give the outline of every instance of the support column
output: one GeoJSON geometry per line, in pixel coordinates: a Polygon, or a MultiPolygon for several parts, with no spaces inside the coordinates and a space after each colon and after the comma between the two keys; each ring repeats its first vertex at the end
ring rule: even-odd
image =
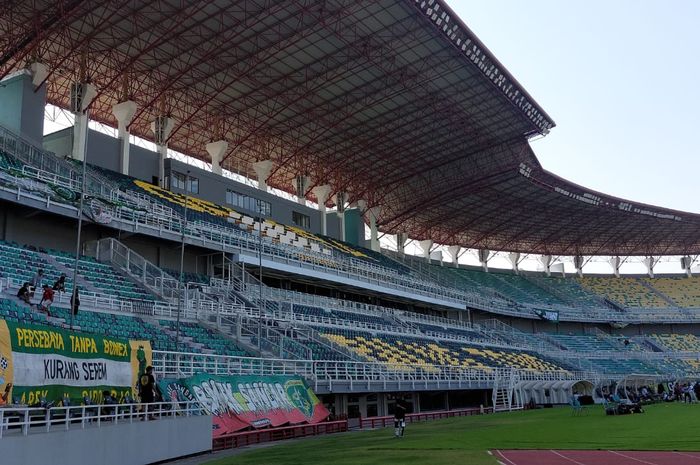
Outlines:
{"type": "Polygon", "coordinates": [[[481,264],[484,271],[488,272],[488,261],[490,258],[490,251],[487,249],[479,249],[478,252],[478,258],[481,264]]]}
{"type": "Polygon", "coordinates": [[[434,242],[430,239],[426,240],[421,240],[419,243],[420,246],[422,251],[423,257],[426,258],[426,261],[430,262],[430,253],[433,243],[434,242]]]}
{"type": "Polygon", "coordinates": [[[222,175],[222,170],[221,163],[225,154],[228,149],[228,142],[224,140],[219,140],[206,144],[206,149],[211,158],[212,162],[212,173],[219,175],[222,175]]]}
{"type": "Polygon", "coordinates": [[[36,89],[44,82],[48,75],[48,69],[46,65],[39,62],[35,62],[30,65],[30,70],[32,74],[32,83],[36,89]]]}
{"type": "Polygon", "coordinates": [[[580,255],[576,255],[573,259],[574,259],[574,263],[577,275],[580,277],[584,276],[583,275],[584,258],[580,255]]]}
{"type": "Polygon", "coordinates": [[[339,220],[339,237],[341,241],[345,241],[345,214],[346,192],[337,192],[336,195],[336,202],[337,213],[339,220]]]}
{"type": "Polygon", "coordinates": [[[306,205],[306,195],[310,181],[309,177],[305,175],[298,175],[295,179],[295,183],[297,198],[298,203],[302,205],[306,205]]]}
{"type": "Polygon", "coordinates": [[[402,255],[406,254],[405,253],[405,245],[408,240],[408,234],[404,232],[400,232],[396,234],[397,248],[397,252],[402,255]]]}
{"type": "Polygon", "coordinates": [[[454,266],[454,267],[458,267],[458,262],[459,254],[461,250],[460,246],[453,245],[448,247],[448,251],[451,257],[451,260],[454,266]]]}
{"type": "Polygon", "coordinates": [[[370,244],[371,250],[378,252],[380,251],[380,245],[378,237],[377,218],[380,214],[381,210],[381,206],[374,206],[368,210],[369,214],[370,238],[370,244]]]}
{"type": "Polygon", "coordinates": [[[656,262],[653,256],[649,256],[644,259],[644,263],[647,269],[647,273],[650,278],[654,278],[654,267],[656,262]]]}
{"type": "Polygon", "coordinates": [[[161,188],[165,188],[165,170],[164,166],[167,155],[167,140],[174,126],[174,120],[173,120],[167,116],[158,116],[155,121],[151,123],[151,128],[154,133],[155,142],[157,147],[157,151],[159,155],[159,184],[161,188]]]}
{"type": "Polygon", "coordinates": [[[617,277],[620,277],[620,269],[621,261],[619,256],[615,256],[610,258],[609,263],[613,270],[613,274],[617,277]]]}
{"type": "Polygon", "coordinates": [[[681,257],[680,261],[681,267],[684,271],[687,276],[690,277],[692,276],[691,267],[693,263],[693,259],[689,256],[685,256],[681,257]]]}
{"type": "Polygon", "coordinates": [[[253,163],[252,166],[253,170],[255,171],[258,183],[258,187],[260,190],[267,191],[267,181],[271,171],[273,164],[272,160],[264,160],[253,163]]]}
{"type": "Polygon", "coordinates": [[[120,143],[120,172],[125,175],[129,175],[130,153],[130,142],[129,144],[130,134],[128,128],[132,121],[137,109],[137,104],[133,101],[129,100],[114,105],[112,111],[118,123],[118,136],[120,143]]]}
{"type": "Polygon", "coordinates": [[[511,264],[512,268],[512,269],[516,274],[520,273],[518,268],[521,254],[517,252],[512,252],[508,254],[508,258],[511,264]]]}
{"type": "Polygon", "coordinates": [[[551,267],[552,259],[551,255],[540,255],[539,260],[544,269],[545,272],[547,276],[551,276],[551,267]]]}
{"type": "Polygon", "coordinates": [[[88,127],[88,116],[86,110],[96,95],[96,90],[91,84],[85,83],[76,83],[71,84],[71,110],[74,114],[75,120],[73,131],[73,143],[71,157],[76,160],[83,161],[85,157],[86,144],[88,127]]]}
{"type": "Polygon", "coordinates": [[[321,235],[327,235],[327,220],[326,203],[328,199],[330,193],[331,187],[328,185],[320,185],[313,188],[312,191],[316,198],[317,198],[318,206],[320,212],[321,228],[321,235]]]}

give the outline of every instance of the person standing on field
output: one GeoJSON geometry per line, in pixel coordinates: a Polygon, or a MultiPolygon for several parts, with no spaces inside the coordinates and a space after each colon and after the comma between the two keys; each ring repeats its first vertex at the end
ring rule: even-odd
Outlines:
{"type": "Polygon", "coordinates": [[[398,398],[395,405],[394,420],[395,433],[395,437],[403,437],[405,428],[405,417],[407,409],[407,405],[403,399],[398,398]]]}

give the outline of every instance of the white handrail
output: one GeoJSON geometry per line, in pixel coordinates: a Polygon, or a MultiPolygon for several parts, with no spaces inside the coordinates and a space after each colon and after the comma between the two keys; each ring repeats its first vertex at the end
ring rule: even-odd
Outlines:
{"type": "Polygon", "coordinates": [[[26,436],[31,433],[48,433],[52,431],[67,431],[73,429],[84,429],[92,427],[98,428],[107,426],[146,420],[157,420],[165,418],[186,417],[203,414],[202,408],[198,402],[192,401],[184,402],[167,402],[83,405],[77,406],[66,406],[32,407],[20,405],[9,405],[0,408],[0,438],[21,435],[26,436]]]}

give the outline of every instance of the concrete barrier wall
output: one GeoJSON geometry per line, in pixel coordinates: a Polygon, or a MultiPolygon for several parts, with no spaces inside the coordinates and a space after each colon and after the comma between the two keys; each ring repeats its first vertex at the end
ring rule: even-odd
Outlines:
{"type": "Polygon", "coordinates": [[[0,463],[7,465],[67,464],[76,465],[143,465],[212,450],[212,416],[193,416],[149,421],[142,421],[97,427],[89,426],[84,429],[58,430],[47,433],[34,432],[27,436],[15,436],[11,433],[0,440],[0,463]]]}

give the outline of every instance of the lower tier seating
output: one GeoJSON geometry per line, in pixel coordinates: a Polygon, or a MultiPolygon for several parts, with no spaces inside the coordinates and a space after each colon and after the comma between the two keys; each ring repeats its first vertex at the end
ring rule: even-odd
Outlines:
{"type": "Polygon", "coordinates": [[[373,334],[357,331],[335,330],[324,330],[323,336],[339,345],[346,347],[368,360],[382,362],[394,368],[401,369],[404,364],[416,365],[431,369],[432,365],[485,369],[500,367],[511,367],[536,371],[553,370],[564,370],[561,366],[529,352],[517,352],[513,350],[466,345],[461,343],[443,342],[439,343],[430,340],[384,334],[373,334]]]}

